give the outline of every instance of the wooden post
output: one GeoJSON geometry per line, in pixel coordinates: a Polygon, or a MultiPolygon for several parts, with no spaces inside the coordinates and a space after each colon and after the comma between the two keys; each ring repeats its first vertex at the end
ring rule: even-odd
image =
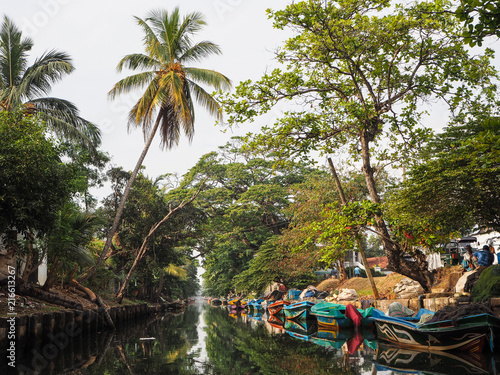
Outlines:
{"type": "MultiPolygon", "coordinates": [[[[358,246],[362,259],[365,269],[367,275],[370,282],[373,294],[375,299],[379,299],[378,291],[370,269],[360,240],[359,233],[356,232],[354,236],[358,246]]],[[[346,206],[347,202],[341,184],[333,164],[331,158],[327,158],[335,182],[336,188],[339,194],[342,204],[346,206]]]]}

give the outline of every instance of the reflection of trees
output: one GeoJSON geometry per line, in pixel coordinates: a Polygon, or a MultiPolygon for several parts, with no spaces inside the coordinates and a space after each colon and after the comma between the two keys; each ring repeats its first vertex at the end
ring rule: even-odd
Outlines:
{"type": "Polygon", "coordinates": [[[210,308],[206,311],[207,331],[207,352],[216,372],[222,374],[274,374],[278,375],[297,374],[351,374],[351,370],[343,370],[335,351],[307,342],[295,339],[287,335],[270,335],[263,324],[253,328],[241,322],[230,320],[227,316],[227,312],[222,309],[210,308]]]}
{"type": "Polygon", "coordinates": [[[198,339],[197,329],[199,313],[195,306],[191,306],[186,309],[185,313],[177,315],[166,315],[161,318],[133,328],[127,327],[123,332],[118,331],[114,338],[116,350],[107,350],[101,362],[96,366],[91,366],[80,372],[82,375],[91,374],[125,375],[130,374],[195,374],[199,373],[195,366],[195,361],[186,355],[190,348],[198,339]],[[141,341],[140,337],[154,337],[155,340],[141,341]]]}

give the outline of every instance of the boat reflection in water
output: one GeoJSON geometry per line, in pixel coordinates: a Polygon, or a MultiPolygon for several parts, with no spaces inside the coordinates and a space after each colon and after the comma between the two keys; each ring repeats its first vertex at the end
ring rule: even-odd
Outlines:
{"type": "Polygon", "coordinates": [[[465,352],[423,351],[412,350],[403,348],[382,342],[379,342],[379,346],[377,351],[376,366],[376,371],[397,371],[409,374],[431,373],[436,375],[443,374],[457,375],[480,374],[497,374],[494,361],[489,353],[477,353],[473,354],[465,352]]]}
{"type": "MultiPolygon", "coordinates": [[[[23,375],[35,373],[39,375],[103,375],[147,374],[222,375],[257,374],[296,375],[313,374],[317,375],[344,374],[373,375],[379,370],[378,375],[387,375],[392,372],[450,374],[496,374],[492,357],[470,356],[470,352],[459,355],[408,351],[383,344],[377,349],[373,327],[365,327],[358,331],[351,329],[329,330],[318,328],[313,320],[292,321],[265,313],[247,314],[243,310],[232,313],[223,305],[216,307],[201,301],[186,307],[185,313],[153,316],[142,321],[117,327],[116,331],[84,334],[71,338],[59,352],[59,356],[41,357],[53,343],[41,343],[24,348],[17,347],[17,364],[28,370],[16,372],[23,375]]],[[[0,360],[0,374],[12,373],[4,362],[0,360]]]]}

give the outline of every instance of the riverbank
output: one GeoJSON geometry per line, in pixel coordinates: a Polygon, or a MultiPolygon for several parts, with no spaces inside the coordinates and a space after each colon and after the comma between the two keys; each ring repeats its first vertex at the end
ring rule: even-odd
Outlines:
{"type": "MultiPolygon", "coordinates": [[[[91,301],[86,294],[74,288],[52,288],[48,291],[43,291],[37,288],[33,289],[37,292],[43,293],[45,298],[38,298],[32,295],[20,294],[15,296],[14,300],[7,298],[9,297],[4,287],[0,292],[0,318],[10,317],[9,313],[14,313],[18,316],[41,314],[72,309],[83,310],[100,308],[97,304],[91,301]]],[[[141,304],[154,305],[141,300],[124,298],[121,304],[117,303],[112,294],[103,293],[99,295],[104,304],[107,308],[141,304]]]]}

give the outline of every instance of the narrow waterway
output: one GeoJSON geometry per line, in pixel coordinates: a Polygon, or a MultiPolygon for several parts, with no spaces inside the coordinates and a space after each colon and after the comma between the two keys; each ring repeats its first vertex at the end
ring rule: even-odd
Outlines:
{"type": "MultiPolygon", "coordinates": [[[[18,374],[104,374],[108,375],[191,374],[225,374],[229,375],[266,374],[361,374],[365,375],[418,374],[494,374],[495,358],[486,354],[476,355],[460,353],[434,354],[398,349],[377,342],[373,330],[368,327],[361,332],[348,331],[332,332],[319,330],[314,321],[300,324],[289,321],[269,321],[269,316],[260,314],[250,315],[245,313],[231,314],[224,307],[211,307],[202,299],[187,307],[184,313],[155,318],[122,328],[113,333],[103,332],[97,335],[77,337],[58,346],[51,343],[39,343],[25,348],[17,355],[18,374]]],[[[0,367],[0,374],[8,373],[9,367],[0,367]]]]}

